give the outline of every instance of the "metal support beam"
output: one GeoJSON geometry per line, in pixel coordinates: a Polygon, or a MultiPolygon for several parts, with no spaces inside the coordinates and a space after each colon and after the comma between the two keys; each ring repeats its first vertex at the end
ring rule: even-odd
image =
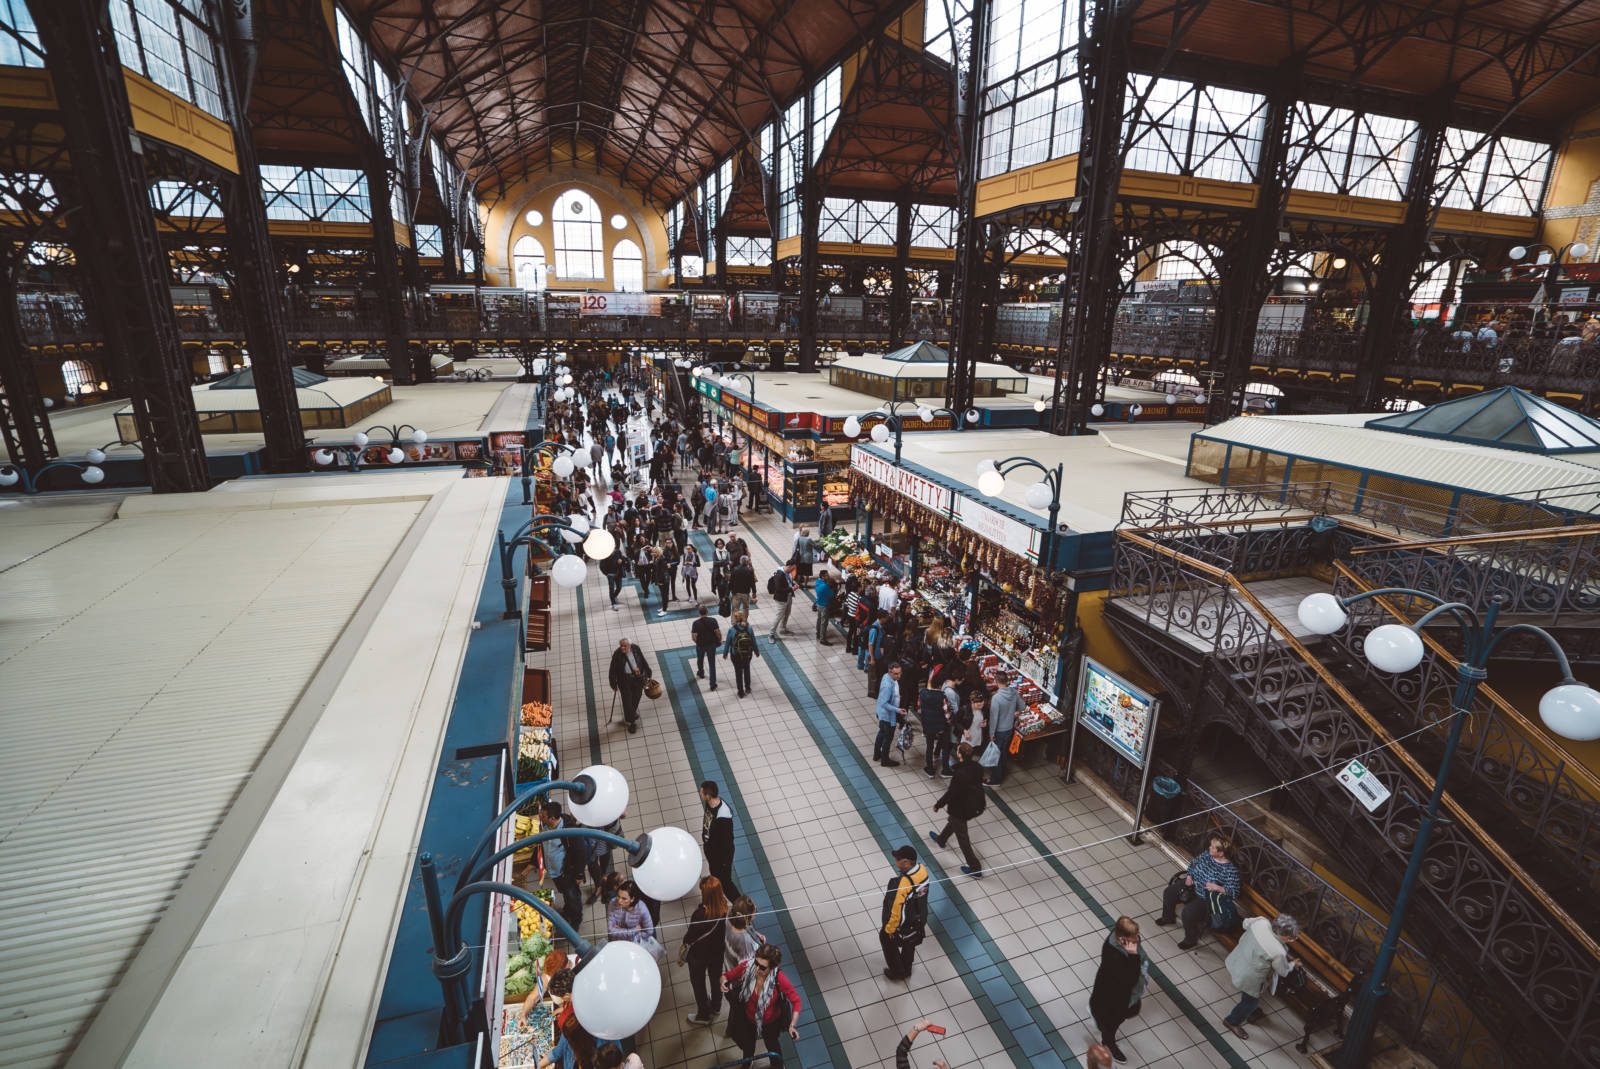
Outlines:
{"type": "Polygon", "coordinates": [[[895,254],[892,271],[889,307],[889,341],[891,350],[902,347],[906,342],[906,335],[910,319],[909,269],[912,214],[911,193],[907,190],[900,193],[896,200],[896,223],[895,254]]]}
{"type": "MultiPolygon", "coordinates": [[[[308,467],[303,428],[292,373],[284,306],[278,283],[278,267],[267,225],[258,161],[250,124],[241,118],[234,123],[234,141],[238,171],[226,187],[224,209],[228,235],[228,264],[235,296],[239,302],[262,422],[265,470],[274,473],[302,472],[308,467]]],[[[245,77],[253,65],[252,55],[238,35],[240,23],[224,18],[224,35],[234,61],[229,72],[236,117],[249,115],[245,77]]]]}
{"type": "Polygon", "coordinates": [[[21,330],[13,272],[0,270],[0,434],[10,459],[19,462],[31,471],[37,471],[58,454],[35,367],[28,357],[21,330]]]}
{"type": "Polygon", "coordinates": [[[1271,282],[1270,266],[1278,240],[1285,200],[1291,178],[1288,161],[1298,80],[1287,71],[1283,81],[1268,95],[1261,152],[1257,169],[1257,202],[1226,249],[1220,269],[1219,308],[1212,341],[1211,368],[1218,373],[1207,395],[1207,424],[1225,421],[1242,409],[1242,394],[1252,361],[1261,307],[1267,297],[1271,282]],[[1239,393],[1239,408],[1234,403],[1235,393],[1239,393]]]}
{"type": "Polygon", "coordinates": [[[396,385],[409,385],[431,379],[431,367],[426,348],[422,346],[420,361],[412,351],[406,294],[400,269],[398,245],[395,239],[387,161],[379,157],[370,160],[365,168],[374,237],[375,274],[384,321],[388,361],[396,385]],[[418,375],[417,363],[426,370],[418,375]]]}
{"type": "Polygon", "coordinates": [[[211,485],[190,384],[190,368],[182,349],[169,289],[169,262],[159,240],[143,168],[109,10],[102,0],[30,0],[29,5],[45,51],[72,162],[71,192],[82,211],[74,223],[74,247],[108,299],[101,320],[108,328],[105,344],[128,372],[127,384],[153,490],[157,492],[201,492],[211,485]]]}
{"type": "Polygon", "coordinates": [[[1390,233],[1369,299],[1369,316],[1362,338],[1355,388],[1351,395],[1352,411],[1373,411],[1379,408],[1384,369],[1395,360],[1398,341],[1409,318],[1409,298],[1428,243],[1436,202],[1443,192],[1435,188],[1446,124],[1441,107],[1419,124],[1416,149],[1405,195],[1407,204],[1405,217],[1399,227],[1390,233]]]}
{"type": "Polygon", "coordinates": [[[1079,75],[1082,86],[1084,119],[1066,281],[1063,291],[1063,327],[1057,355],[1051,428],[1057,434],[1084,434],[1096,393],[1099,374],[1109,354],[1113,324],[1121,289],[1118,269],[1116,204],[1124,157],[1122,126],[1128,69],[1131,5],[1121,0],[1082,0],[1082,25],[1094,29],[1079,50],[1079,75]]]}
{"type": "Polygon", "coordinates": [[[947,374],[946,407],[962,413],[972,404],[982,310],[980,277],[984,266],[986,227],[975,218],[981,142],[982,84],[990,32],[992,0],[972,0],[971,33],[966,64],[959,68],[956,124],[959,140],[957,211],[958,228],[953,286],[955,305],[947,374]]]}
{"type": "Polygon", "coordinates": [[[799,186],[801,225],[799,321],[797,363],[800,373],[815,372],[818,350],[818,290],[819,264],[818,253],[822,191],[821,177],[813,161],[813,96],[808,90],[805,98],[804,123],[801,151],[799,186]]]}

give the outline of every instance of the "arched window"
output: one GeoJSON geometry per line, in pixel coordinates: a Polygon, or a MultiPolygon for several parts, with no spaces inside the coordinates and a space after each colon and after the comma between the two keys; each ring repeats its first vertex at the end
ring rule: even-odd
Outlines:
{"type": "Polygon", "coordinates": [[[93,367],[85,360],[67,360],[62,365],[62,373],[67,395],[72,396],[82,393],[93,392],[95,388],[95,377],[93,367]]]}
{"type": "Polygon", "coordinates": [[[574,188],[561,193],[553,204],[551,213],[554,235],[557,277],[563,280],[586,281],[603,281],[605,276],[603,246],[603,221],[598,204],[593,197],[579,189],[574,188]]]}
{"type": "Polygon", "coordinates": [[[515,285],[527,291],[541,291],[546,288],[547,264],[545,249],[540,241],[531,235],[523,235],[513,245],[513,264],[515,285]]]}
{"type": "Polygon", "coordinates": [[[615,290],[625,292],[643,292],[645,288],[644,281],[644,263],[641,248],[629,238],[616,243],[612,254],[613,274],[613,286],[615,290]]]}

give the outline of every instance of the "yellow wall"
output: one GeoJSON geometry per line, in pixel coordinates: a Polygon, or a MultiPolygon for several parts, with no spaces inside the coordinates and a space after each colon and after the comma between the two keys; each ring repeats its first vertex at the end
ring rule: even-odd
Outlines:
{"type": "Polygon", "coordinates": [[[1591,251],[1586,260],[1600,261],[1596,246],[1600,246],[1600,106],[1574,120],[1571,137],[1558,150],[1545,203],[1546,212],[1557,217],[1544,219],[1539,239],[1558,248],[1571,241],[1584,241],[1591,245],[1591,251]]]}
{"type": "Polygon", "coordinates": [[[636,194],[599,176],[563,170],[536,176],[510,189],[492,205],[484,208],[485,262],[486,279],[492,284],[515,285],[510,252],[518,238],[530,233],[543,245],[549,267],[549,289],[613,289],[611,254],[616,244],[627,237],[639,245],[644,254],[646,288],[664,288],[671,282],[659,273],[672,265],[664,215],[639,200],[636,194]],[[606,253],[606,280],[564,280],[555,275],[555,246],[551,211],[558,194],[577,187],[596,199],[601,212],[606,253]],[[524,217],[529,209],[536,209],[544,216],[540,226],[531,226],[524,217]],[[628,221],[623,229],[612,228],[610,218],[619,213],[628,221]]]}

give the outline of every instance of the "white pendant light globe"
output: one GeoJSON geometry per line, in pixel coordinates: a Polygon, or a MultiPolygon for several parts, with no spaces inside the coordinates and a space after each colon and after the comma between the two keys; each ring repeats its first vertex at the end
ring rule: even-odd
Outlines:
{"type": "Polygon", "coordinates": [[[1142,415],[1143,410],[1142,405],[1134,404],[1130,410],[1131,414],[1135,417],[1142,415]]]}
{"type": "Polygon", "coordinates": [[[697,839],[681,828],[667,826],[649,831],[650,849],[646,859],[632,868],[633,878],[643,893],[659,901],[676,900],[686,895],[698,885],[702,864],[702,854],[697,839]]]}
{"type": "Polygon", "coordinates": [[[576,468],[585,469],[591,465],[593,457],[587,450],[579,449],[571,454],[571,459],[576,468]]]}
{"type": "Polygon", "coordinates": [[[1030,485],[1026,490],[1024,497],[1026,504],[1031,508],[1038,509],[1047,508],[1053,499],[1053,490],[1049,482],[1041,481],[1030,485]]]}
{"type": "Polygon", "coordinates": [[[610,556],[615,550],[616,546],[615,537],[609,532],[598,527],[590,531],[584,542],[584,553],[593,560],[601,560],[610,556]]]}
{"type": "Polygon", "coordinates": [[[1165,403],[1169,405],[1173,405],[1177,403],[1178,398],[1175,394],[1169,393],[1165,395],[1165,403]]]}
{"type": "Polygon", "coordinates": [[[1336,633],[1344,627],[1347,620],[1347,616],[1338,598],[1331,593],[1320,592],[1306,596],[1297,606],[1297,615],[1300,622],[1311,633],[1319,635],[1328,635],[1336,633]]]}
{"type": "Polygon", "coordinates": [[[1525,246],[1519,245],[1511,248],[1508,255],[1513,260],[1522,260],[1527,254],[1527,250],[1525,246]]]}
{"type": "Polygon", "coordinates": [[[369,436],[362,432],[357,432],[352,439],[354,446],[359,449],[367,446],[370,440],[369,436]]]}
{"type": "Polygon", "coordinates": [[[1207,403],[1207,396],[1203,393],[1197,393],[1193,399],[1195,404],[1199,405],[1203,405],[1207,403]]]}
{"type": "Polygon", "coordinates": [[[982,412],[975,407],[967,409],[965,416],[967,423],[972,424],[977,424],[981,418],[982,412]]]}
{"type": "Polygon", "coordinates": [[[583,540],[584,536],[580,533],[574,530],[568,529],[562,529],[560,532],[561,538],[568,543],[574,545],[580,544],[583,540]]]}
{"type": "Polygon", "coordinates": [[[107,458],[107,454],[101,450],[97,448],[88,450],[85,454],[85,458],[89,464],[102,464],[107,458]]]}
{"type": "Polygon", "coordinates": [[[428,439],[428,433],[419,429],[414,429],[409,439],[415,444],[424,444],[428,439]]]}
{"type": "Polygon", "coordinates": [[[624,775],[612,766],[597,764],[582,769],[573,779],[580,782],[586,776],[595,783],[595,793],[587,803],[578,803],[568,796],[569,809],[580,823],[592,828],[604,828],[616,821],[626,809],[629,799],[629,789],[624,775]]]}
{"type": "Polygon", "coordinates": [[[1005,484],[1004,476],[996,470],[991,470],[980,476],[977,482],[977,487],[980,493],[987,497],[995,497],[1004,490],[1005,484]]]}
{"type": "Polygon", "coordinates": [[[884,423],[879,423],[872,428],[870,435],[873,441],[881,444],[887,442],[890,436],[889,428],[884,423]]]}
{"type": "Polygon", "coordinates": [[[562,380],[563,384],[569,386],[573,384],[574,380],[574,376],[569,372],[564,375],[562,380]]]}
{"type": "Polygon", "coordinates": [[[554,474],[560,478],[567,478],[574,472],[574,463],[570,456],[563,454],[556,457],[552,463],[551,468],[554,474]]]}
{"type": "Polygon", "coordinates": [[[933,422],[934,418],[934,412],[926,406],[920,406],[916,413],[919,420],[925,424],[929,424],[933,422]]]}
{"type": "Polygon", "coordinates": [[[50,397],[45,397],[43,400],[43,404],[45,408],[53,408],[55,403],[54,399],[50,397]]]}
{"type": "Polygon", "coordinates": [[[1042,399],[1034,401],[1033,408],[1036,413],[1043,414],[1047,409],[1047,403],[1042,399]]]}
{"type": "Polygon", "coordinates": [[[987,473],[996,470],[996,462],[992,459],[985,458],[977,462],[976,467],[976,476],[980,478],[987,473]]]}
{"type": "Polygon", "coordinates": [[[0,486],[9,487],[18,483],[20,478],[19,474],[16,469],[8,467],[0,471],[0,486]]]}
{"type": "Polygon", "coordinates": [[[326,449],[318,449],[313,454],[313,460],[316,465],[321,466],[327,466],[331,464],[334,458],[332,452],[326,449]]]}
{"type": "Polygon", "coordinates": [[[572,1005],[578,1021],[588,1033],[602,1040],[622,1040],[642,1032],[656,1012],[661,997],[661,969],[647,950],[632,941],[612,941],[601,946],[590,961],[577,972],[573,980],[572,1005]]]}
{"type": "Polygon", "coordinates": [[[861,424],[859,419],[855,416],[850,416],[844,421],[843,428],[844,434],[849,437],[857,437],[861,432],[861,424]]]}
{"type": "Polygon", "coordinates": [[[105,477],[104,470],[96,466],[89,466],[82,473],[82,481],[88,484],[97,484],[103,481],[105,477]]]}
{"type": "Polygon", "coordinates": [[[1409,627],[1399,624],[1384,624],[1369,632],[1364,643],[1365,654],[1369,662],[1381,670],[1393,673],[1402,673],[1414,669],[1421,662],[1425,647],[1419,635],[1409,627]]]}
{"type": "Polygon", "coordinates": [[[388,462],[392,464],[402,464],[407,459],[405,454],[399,447],[391,447],[386,455],[388,462]]]}
{"type": "Polygon", "coordinates": [[[1575,682],[1561,685],[1550,690],[1541,698],[1539,709],[1541,718],[1550,730],[1565,738],[1577,741],[1594,741],[1600,738],[1600,692],[1584,684],[1575,682]]]}
{"type": "Polygon", "coordinates": [[[550,572],[552,578],[560,586],[569,588],[581,585],[586,577],[587,570],[581,557],[569,554],[558,557],[551,567],[550,572]]]}
{"type": "Polygon", "coordinates": [[[569,526],[579,535],[585,535],[590,531],[591,525],[588,519],[584,516],[575,512],[567,520],[569,526]]]}
{"type": "Polygon", "coordinates": [[[1571,246],[1569,250],[1570,256],[1574,259],[1581,259],[1589,254],[1590,248],[1588,244],[1583,242],[1577,242],[1571,246]]]}
{"type": "Polygon", "coordinates": [[[1103,416],[1105,411],[1104,406],[1101,404],[1097,403],[1092,405],[1090,410],[1092,415],[1097,418],[1103,416]]]}

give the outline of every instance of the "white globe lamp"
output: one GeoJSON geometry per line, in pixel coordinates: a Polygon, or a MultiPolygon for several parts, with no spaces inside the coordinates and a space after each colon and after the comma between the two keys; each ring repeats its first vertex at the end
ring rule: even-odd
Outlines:
{"type": "Polygon", "coordinates": [[[972,424],[977,424],[981,418],[981,411],[975,407],[968,409],[965,415],[967,423],[972,424]]]}
{"type": "Polygon", "coordinates": [[[563,529],[559,532],[563,540],[572,545],[576,545],[582,542],[584,537],[580,532],[570,529],[563,529]]]}
{"type": "Polygon", "coordinates": [[[1571,256],[1576,259],[1581,259],[1589,254],[1590,248],[1588,244],[1583,242],[1577,242],[1570,247],[1569,252],[1571,256]]]}
{"type": "Polygon", "coordinates": [[[890,432],[885,424],[879,423],[872,428],[870,435],[873,441],[881,444],[887,442],[890,436],[890,432]]]}
{"type": "Polygon", "coordinates": [[[1169,393],[1165,395],[1165,403],[1169,405],[1173,405],[1177,403],[1178,398],[1175,394],[1169,393]]]}
{"type": "Polygon", "coordinates": [[[357,432],[352,439],[354,446],[359,449],[365,448],[368,444],[370,440],[369,436],[362,432],[357,432]]]}
{"type": "Polygon", "coordinates": [[[1539,709],[1541,718],[1550,730],[1568,739],[1586,742],[1600,740],[1600,692],[1582,683],[1573,682],[1557,686],[1549,691],[1541,698],[1539,709]]]}
{"type": "Polygon", "coordinates": [[[1319,635],[1328,635],[1336,633],[1344,627],[1347,620],[1347,616],[1338,598],[1330,593],[1320,592],[1306,596],[1300,603],[1297,609],[1297,615],[1302,626],[1312,633],[1319,635]]]}
{"type": "Polygon", "coordinates": [[[996,470],[990,470],[979,477],[977,487],[980,493],[987,497],[994,497],[998,495],[1004,490],[1005,482],[1004,476],[996,470]]]}
{"type": "Polygon", "coordinates": [[[573,778],[575,782],[583,782],[586,777],[594,783],[594,793],[588,802],[576,802],[569,793],[569,808],[579,822],[589,827],[602,828],[609,826],[620,817],[626,808],[629,800],[629,789],[624,775],[612,766],[604,765],[592,765],[583,769],[573,778]]]}
{"type": "Polygon", "coordinates": [[[1141,416],[1143,410],[1142,405],[1134,404],[1130,410],[1130,414],[1135,417],[1141,416]]]}
{"type": "Polygon", "coordinates": [[[0,471],[0,486],[7,487],[13,486],[19,482],[20,476],[16,469],[8,467],[0,471]]]}
{"type": "Polygon", "coordinates": [[[103,481],[105,477],[104,470],[96,466],[88,466],[82,473],[82,481],[88,484],[97,484],[103,481]]]}
{"type": "Polygon", "coordinates": [[[614,552],[616,545],[615,537],[609,532],[603,529],[595,528],[589,533],[584,542],[584,553],[592,559],[599,560],[607,558],[614,552]]]}
{"type": "Polygon", "coordinates": [[[1509,251],[1509,257],[1513,260],[1519,261],[1525,258],[1527,254],[1527,250],[1525,246],[1513,246],[1509,251]]]}
{"type": "Polygon", "coordinates": [[[645,859],[632,867],[633,878],[645,895],[660,901],[681,899],[697,886],[701,874],[702,856],[698,840],[683,829],[670,826],[654,829],[648,833],[650,848],[645,859]]]}
{"type": "Polygon", "coordinates": [[[1047,403],[1042,399],[1034,401],[1033,408],[1035,412],[1041,414],[1045,412],[1047,408],[1047,403]]]}
{"type": "Polygon", "coordinates": [[[428,436],[427,432],[419,429],[414,429],[410,437],[411,442],[420,445],[426,443],[428,436]]]}
{"type": "Polygon", "coordinates": [[[1090,410],[1092,415],[1097,418],[1104,415],[1105,409],[1102,404],[1097,403],[1092,405],[1090,410]]]}
{"type": "Polygon", "coordinates": [[[590,521],[584,516],[576,513],[568,517],[568,525],[579,535],[586,535],[590,530],[591,526],[590,521]]]}
{"type": "Polygon", "coordinates": [[[588,571],[581,558],[576,555],[562,555],[551,565],[550,574],[557,585],[569,588],[576,587],[582,584],[588,571]]]}
{"type": "Polygon", "coordinates": [[[859,419],[855,416],[850,416],[845,421],[843,425],[843,430],[845,435],[851,437],[857,437],[861,432],[861,424],[859,419]]]}
{"type": "Polygon", "coordinates": [[[996,470],[996,462],[992,459],[984,459],[977,462],[976,467],[976,476],[980,478],[988,472],[996,470]]]}
{"type": "Polygon", "coordinates": [[[581,469],[586,469],[592,464],[592,455],[586,450],[580,449],[571,454],[571,460],[575,467],[581,469]]]}
{"type": "Polygon", "coordinates": [[[1207,396],[1203,393],[1197,393],[1193,399],[1195,404],[1199,405],[1203,405],[1207,403],[1207,396]]]}
{"type": "Polygon", "coordinates": [[[85,454],[85,459],[91,464],[102,464],[107,458],[107,454],[101,450],[97,448],[88,450],[85,454]]]}
{"type": "Polygon", "coordinates": [[[1399,624],[1384,624],[1369,631],[1364,643],[1365,654],[1369,662],[1381,670],[1392,673],[1402,673],[1414,669],[1421,662],[1425,647],[1419,635],[1409,627],[1399,624]]]}
{"type": "Polygon", "coordinates": [[[318,449],[313,454],[313,460],[316,465],[321,466],[327,466],[331,464],[334,458],[332,452],[326,449],[318,449]]]}
{"type": "Polygon", "coordinates": [[[404,452],[398,447],[391,447],[386,455],[388,462],[396,465],[404,463],[406,456],[404,452]]]}
{"type": "Polygon", "coordinates": [[[574,1013],[586,1031],[600,1040],[621,1040],[637,1034],[647,1026],[657,1009],[661,993],[661,971],[654,958],[642,947],[630,941],[617,941],[604,944],[574,977],[572,998],[574,1013]]]}
{"type": "Polygon", "coordinates": [[[1025,491],[1024,500],[1029,507],[1035,509],[1047,508],[1053,499],[1053,490],[1049,482],[1041,481],[1029,486],[1025,491]]]}
{"type": "Polygon", "coordinates": [[[934,418],[934,412],[929,408],[925,406],[920,406],[917,410],[917,416],[920,421],[925,424],[929,424],[933,422],[934,418]]]}
{"type": "Polygon", "coordinates": [[[567,478],[574,472],[574,464],[572,458],[565,453],[556,457],[551,466],[553,473],[560,478],[567,478]]]}

